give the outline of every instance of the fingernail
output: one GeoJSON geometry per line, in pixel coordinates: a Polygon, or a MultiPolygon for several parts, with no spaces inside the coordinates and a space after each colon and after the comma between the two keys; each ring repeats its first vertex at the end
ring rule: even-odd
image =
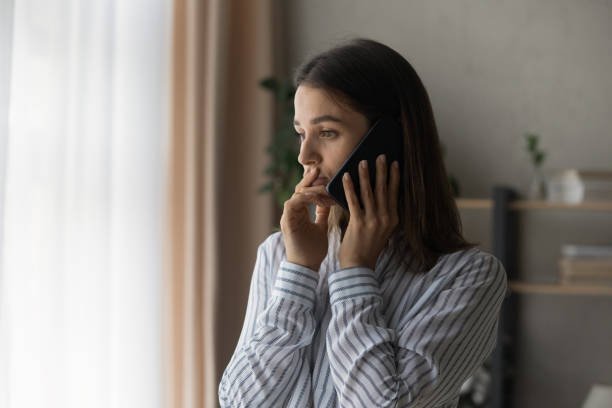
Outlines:
{"type": "Polygon", "coordinates": [[[399,168],[399,165],[397,161],[394,161],[392,165],[393,165],[394,168],[399,168]]]}
{"type": "Polygon", "coordinates": [[[380,154],[382,155],[379,155],[377,159],[380,163],[384,164],[386,160],[386,156],[384,154],[380,154]]]}
{"type": "Polygon", "coordinates": [[[362,160],[360,163],[360,167],[364,169],[365,169],[367,165],[367,161],[366,160],[362,160]]]}
{"type": "Polygon", "coordinates": [[[350,179],[348,178],[350,177],[348,172],[345,172],[343,176],[344,179],[346,180],[350,179]]]}

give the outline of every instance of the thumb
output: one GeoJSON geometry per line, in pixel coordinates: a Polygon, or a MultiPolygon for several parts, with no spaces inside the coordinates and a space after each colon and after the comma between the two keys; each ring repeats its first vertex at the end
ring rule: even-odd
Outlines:
{"type": "Polygon", "coordinates": [[[316,224],[322,226],[327,227],[328,219],[330,211],[330,207],[318,206],[317,204],[316,209],[315,225],[316,224]]]}

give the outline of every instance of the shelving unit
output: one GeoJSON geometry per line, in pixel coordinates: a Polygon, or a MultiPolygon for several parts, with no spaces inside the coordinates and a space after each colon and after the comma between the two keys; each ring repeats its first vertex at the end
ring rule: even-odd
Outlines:
{"type": "MultiPolygon", "coordinates": [[[[566,285],[557,284],[550,282],[535,283],[531,282],[522,282],[513,280],[508,283],[514,293],[537,294],[579,295],[606,296],[612,296],[612,287],[590,286],[566,285]]],[[[568,210],[597,211],[612,212],[612,202],[585,202],[578,204],[555,203],[544,201],[522,200],[518,200],[509,203],[508,209],[513,211],[528,210],[568,210]]],[[[494,205],[494,201],[490,199],[469,199],[462,198],[455,200],[459,209],[492,209],[494,205]]]]}
{"type": "MultiPolygon", "coordinates": [[[[577,204],[556,203],[544,201],[518,200],[516,192],[510,188],[500,186],[493,188],[493,199],[472,199],[460,198],[455,201],[459,209],[478,210],[488,210],[492,212],[493,232],[493,253],[503,264],[509,278],[509,294],[572,296],[612,296],[612,287],[567,285],[551,282],[526,282],[517,279],[517,223],[518,215],[521,211],[536,210],[544,210],[595,211],[612,212],[612,202],[585,202],[577,204]]],[[[507,296],[502,307],[496,348],[491,357],[492,372],[491,399],[489,404],[490,408],[505,408],[511,406],[513,382],[510,373],[514,369],[510,366],[514,359],[513,341],[517,332],[517,296],[507,296]]]]}
{"type": "MultiPolygon", "coordinates": [[[[511,203],[508,207],[512,210],[524,210],[535,209],[550,210],[554,209],[569,210],[603,211],[608,211],[612,212],[612,203],[606,202],[584,202],[577,204],[558,203],[545,201],[522,200],[518,200],[511,203]]],[[[456,200],[458,208],[465,209],[489,209],[493,208],[493,200],[487,199],[472,199],[460,198],[456,200]]]]}
{"type": "Polygon", "coordinates": [[[563,285],[557,284],[531,283],[515,281],[510,281],[509,284],[510,288],[514,293],[529,294],[542,294],[565,295],[603,296],[612,296],[612,287],[594,286],[563,285]]]}

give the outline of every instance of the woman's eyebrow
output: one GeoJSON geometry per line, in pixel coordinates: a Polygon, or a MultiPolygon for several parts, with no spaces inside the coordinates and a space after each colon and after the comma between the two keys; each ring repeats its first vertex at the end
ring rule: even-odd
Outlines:
{"type": "MultiPolygon", "coordinates": [[[[341,123],[343,122],[341,119],[332,115],[323,115],[312,119],[310,122],[313,125],[318,124],[322,122],[329,121],[341,123]]],[[[299,121],[298,121],[294,119],[293,124],[298,126],[300,125],[299,121]]]]}

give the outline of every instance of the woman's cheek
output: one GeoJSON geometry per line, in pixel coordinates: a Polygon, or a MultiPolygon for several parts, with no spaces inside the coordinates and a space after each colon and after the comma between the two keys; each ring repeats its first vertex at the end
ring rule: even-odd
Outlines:
{"type": "Polygon", "coordinates": [[[339,169],[341,166],[348,158],[354,147],[343,145],[341,148],[335,149],[335,158],[334,162],[337,167],[335,169],[339,169]]]}

